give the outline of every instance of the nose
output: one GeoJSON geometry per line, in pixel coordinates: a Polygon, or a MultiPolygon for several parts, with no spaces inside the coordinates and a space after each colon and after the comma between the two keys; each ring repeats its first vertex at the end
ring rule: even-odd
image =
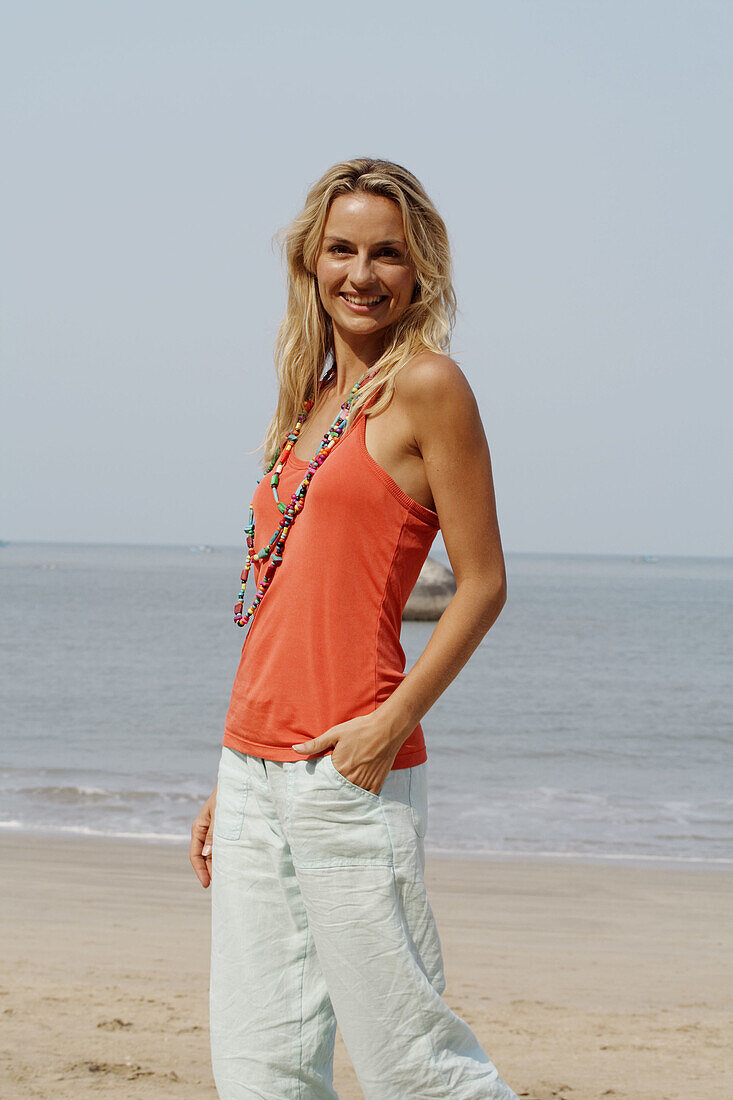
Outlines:
{"type": "Polygon", "coordinates": [[[364,253],[358,252],[355,256],[351,265],[349,273],[350,281],[353,285],[355,289],[360,289],[365,290],[373,286],[375,282],[372,266],[372,262],[368,253],[364,253]]]}

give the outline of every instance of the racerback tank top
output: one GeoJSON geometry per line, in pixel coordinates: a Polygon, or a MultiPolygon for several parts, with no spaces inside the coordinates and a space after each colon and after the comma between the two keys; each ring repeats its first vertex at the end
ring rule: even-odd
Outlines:
{"type": "MultiPolygon", "coordinates": [[[[289,531],[281,563],[248,627],[226,717],[223,745],[276,762],[308,759],[290,747],[318,736],[337,724],[372,712],[393,693],[405,675],[405,655],[400,642],[402,613],[440,526],[437,514],[409,497],[371,456],[366,447],[363,407],[311,480],[303,509],[289,531]]],[[[261,479],[253,496],[256,549],[263,547],[276,529],[280,518],[267,474],[261,479]]],[[[419,723],[399,749],[392,768],[411,767],[427,760],[423,730],[419,723]]],[[[307,471],[308,463],[296,459],[290,451],[277,486],[280,500],[288,501],[307,471]]],[[[265,564],[255,559],[252,567],[257,584],[265,564]]]]}

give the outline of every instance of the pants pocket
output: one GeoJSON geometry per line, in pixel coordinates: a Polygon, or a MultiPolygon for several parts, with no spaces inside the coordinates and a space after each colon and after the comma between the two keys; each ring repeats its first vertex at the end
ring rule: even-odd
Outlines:
{"type": "Polygon", "coordinates": [[[216,803],[214,811],[214,835],[224,840],[235,841],[240,839],[242,830],[249,783],[243,764],[241,768],[231,765],[223,756],[219,766],[216,803]]]}
{"type": "Polygon", "coordinates": [[[329,755],[294,765],[289,839],[295,868],[393,867],[393,853],[390,832],[385,816],[385,807],[382,797],[352,783],[338,772],[329,755]]]}
{"type": "Polygon", "coordinates": [[[338,771],[333,763],[331,754],[328,754],[325,759],[328,761],[328,766],[335,777],[343,784],[362,795],[370,799],[379,800],[380,795],[370,791],[355,784],[349,780],[338,771]]]}

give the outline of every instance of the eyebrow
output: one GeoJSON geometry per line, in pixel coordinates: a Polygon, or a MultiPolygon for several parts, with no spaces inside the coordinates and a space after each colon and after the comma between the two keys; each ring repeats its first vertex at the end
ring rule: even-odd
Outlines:
{"type": "MultiPolygon", "coordinates": [[[[375,243],[373,247],[398,246],[404,247],[407,243],[403,240],[393,239],[395,240],[386,240],[375,243]]],[[[346,238],[328,235],[324,239],[324,240],[336,243],[351,244],[353,243],[346,238]]]]}

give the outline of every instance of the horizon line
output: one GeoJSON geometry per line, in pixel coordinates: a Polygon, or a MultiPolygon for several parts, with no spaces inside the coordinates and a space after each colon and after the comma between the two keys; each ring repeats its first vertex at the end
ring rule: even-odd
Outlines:
{"type": "MultiPolygon", "coordinates": [[[[0,539],[0,549],[10,546],[42,546],[143,549],[185,549],[191,551],[197,551],[204,549],[214,551],[245,551],[241,545],[218,543],[176,542],[155,542],[83,541],[35,539],[0,539]]],[[[640,550],[618,551],[536,550],[514,550],[504,549],[505,556],[575,557],[622,558],[652,559],[649,564],[668,559],[723,561],[730,561],[733,555],[676,553],[659,551],[644,551],[640,550]]],[[[435,552],[447,556],[445,549],[439,547],[436,552],[431,548],[428,558],[435,552]]]]}

